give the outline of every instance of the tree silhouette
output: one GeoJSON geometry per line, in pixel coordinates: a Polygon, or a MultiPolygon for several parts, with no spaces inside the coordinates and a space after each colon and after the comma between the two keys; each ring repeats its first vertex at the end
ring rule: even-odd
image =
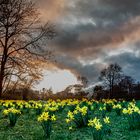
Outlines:
{"type": "Polygon", "coordinates": [[[115,63],[116,64],[111,64],[106,68],[101,71],[99,79],[102,81],[103,81],[103,82],[105,85],[106,86],[109,88],[110,93],[109,94],[109,99],[113,93],[113,89],[114,85],[118,84],[120,82],[123,75],[122,73],[122,69],[119,65],[115,63]]]}
{"type": "Polygon", "coordinates": [[[36,61],[44,61],[44,60],[49,58],[50,54],[50,53],[46,48],[46,39],[51,39],[54,37],[55,33],[52,26],[47,23],[47,24],[42,25],[39,19],[39,14],[35,5],[36,4],[31,1],[23,0],[0,0],[0,96],[1,98],[3,91],[4,93],[4,88],[8,86],[11,79],[19,78],[23,79],[23,77],[31,76],[36,75],[34,70],[37,69],[38,65],[34,65],[35,60],[36,61]]]}

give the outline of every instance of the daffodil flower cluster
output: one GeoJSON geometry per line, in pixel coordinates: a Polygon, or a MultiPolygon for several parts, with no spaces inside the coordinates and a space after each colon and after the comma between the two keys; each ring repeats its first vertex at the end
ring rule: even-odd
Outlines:
{"type": "Polygon", "coordinates": [[[15,126],[16,123],[19,116],[21,115],[21,111],[14,108],[8,108],[10,109],[5,109],[3,110],[3,114],[8,117],[10,122],[10,126],[13,126],[11,127],[15,126]]]}
{"type": "Polygon", "coordinates": [[[114,105],[112,104],[117,103],[117,100],[113,99],[102,99],[102,102],[106,104],[111,104],[114,105]]]}
{"type": "Polygon", "coordinates": [[[130,104],[129,102],[128,108],[124,108],[122,112],[124,113],[122,114],[127,114],[132,115],[130,114],[136,113],[140,114],[140,109],[134,104],[136,103],[131,102],[130,104]]]}
{"type": "Polygon", "coordinates": [[[16,114],[21,114],[21,111],[14,108],[8,108],[10,109],[5,109],[3,112],[4,115],[8,115],[9,113],[16,114]]]}
{"type": "Polygon", "coordinates": [[[43,112],[38,118],[37,120],[41,123],[43,128],[46,139],[49,138],[50,138],[51,133],[52,129],[52,121],[56,121],[56,116],[54,114],[52,115],[49,114],[49,112],[43,112]]]}
{"type": "Polygon", "coordinates": [[[62,108],[64,108],[66,104],[66,100],[61,101],[61,100],[54,101],[52,100],[48,100],[50,101],[46,101],[48,102],[44,104],[44,111],[53,112],[59,111],[64,109],[62,108]]]}
{"type": "Polygon", "coordinates": [[[100,107],[99,110],[101,111],[106,110],[106,106],[102,107],[100,107]]]}
{"type": "Polygon", "coordinates": [[[84,116],[87,114],[88,109],[89,108],[85,106],[80,108],[78,104],[73,112],[70,111],[68,112],[66,122],[69,123],[69,122],[74,120],[75,119],[75,115],[80,113],[83,117],[84,116]]]}
{"type": "Polygon", "coordinates": [[[130,128],[130,129],[134,130],[135,129],[140,129],[140,110],[138,106],[137,107],[135,101],[132,102],[131,101],[128,105],[128,107],[123,109],[122,113],[127,117],[130,128]]]}
{"type": "Polygon", "coordinates": [[[110,121],[109,117],[106,116],[105,118],[101,119],[100,119],[96,117],[92,118],[94,119],[89,119],[88,122],[88,126],[91,127],[92,135],[94,140],[102,140],[105,134],[106,136],[107,132],[108,134],[110,130],[108,123],[109,125],[110,121]]]}
{"type": "Polygon", "coordinates": [[[73,113],[76,114],[79,112],[84,116],[87,114],[88,108],[87,106],[79,107],[79,105],[77,105],[75,111],[74,109],[73,113]]]}
{"type": "Polygon", "coordinates": [[[57,104],[53,105],[45,104],[44,110],[47,111],[54,112],[58,110],[59,109],[57,104]]]}
{"type": "Polygon", "coordinates": [[[100,130],[102,127],[102,125],[99,118],[98,120],[96,116],[94,119],[92,119],[88,120],[88,126],[93,127],[97,130],[100,130]]]}
{"type": "Polygon", "coordinates": [[[38,121],[41,122],[54,121],[56,121],[56,117],[53,113],[53,115],[49,115],[49,112],[44,112],[38,117],[38,121]]]}
{"type": "Polygon", "coordinates": [[[5,101],[3,104],[3,106],[7,108],[11,107],[15,107],[15,104],[12,103],[12,101],[5,101]]]}
{"type": "MultiPolygon", "coordinates": [[[[88,126],[93,127],[97,130],[97,131],[102,129],[103,125],[101,122],[101,120],[96,117],[93,119],[88,120],[88,126]]],[[[104,119],[103,117],[103,120],[105,124],[109,124],[110,122],[110,121],[109,117],[105,117],[104,119]]]]}
{"type": "Polygon", "coordinates": [[[87,106],[80,107],[78,104],[75,109],[73,110],[75,111],[70,111],[69,109],[67,116],[67,117],[65,121],[67,122],[65,123],[73,123],[77,126],[75,127],[80,127],[87,126],[88,121],[89,117],[89,110],[87,106]]]}
{"type": "Polygon", "coordinates": [[[116,104],[118,105],[113,105],[113,109],[122,109],[122,108],[121,104],[116,104]]]}
{"type": "Polygon", "coordinates": [[[67,105],[70,106],[79,104],[81,102],[79,100],[75,100],[74,98],[74,100],[70,99],[68,100],[67,101],[67,105]]]}

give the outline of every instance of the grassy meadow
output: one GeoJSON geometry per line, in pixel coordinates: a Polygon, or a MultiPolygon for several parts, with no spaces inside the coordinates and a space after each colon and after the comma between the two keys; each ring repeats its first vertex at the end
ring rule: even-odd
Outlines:
{"type": "Polygon", "coordinates": [[[55,101],[51,100],[45,101],[27,101],[29,102],[21,101],[11,101],[9,100],[5,101],[1,100],[0,103],[0,140],[43,140],[47,139],[54,140],[119,140],[140,140],[140,111],[139,109],[140,105],[140,101],[134,101],[128,102],[124,101],[108,100],[103,100],[99,102],[93,100],[89,101],[85,99],[81,100],[73,100],[70,99],[61,101],[59,100],[55,101]],[[44,130],[43,124],[47,127],[44,130]],[[44,134],[50,134],[50,136],[44,134]],[[46,125],[51,126],[50,128],[46,125]]]}

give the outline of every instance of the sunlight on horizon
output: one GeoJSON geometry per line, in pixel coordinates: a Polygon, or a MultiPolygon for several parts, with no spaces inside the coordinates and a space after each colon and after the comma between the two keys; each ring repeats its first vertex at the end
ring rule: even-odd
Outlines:
{"type": "Polygon", "coordinates": [[[37,91],[38,89],[41,90],[42,88],[46,88],[47,89],[52,88],[52,89],[54,93],[62,91],[67,87],[70,85],[73,85],[81,83],[77,80],[77,79],[75,75],[68,70],[62,70],[48,71],[48,69],[45,73],[44,79],[40,82],[40,84],[36,86],[37,91]]]}

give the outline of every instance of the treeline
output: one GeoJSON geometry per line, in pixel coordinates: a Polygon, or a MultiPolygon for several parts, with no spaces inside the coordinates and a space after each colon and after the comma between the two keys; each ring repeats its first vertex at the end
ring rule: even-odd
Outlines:
{"type": "Polygon", "coordinates": [[[69,93],[65,90],[56,94],[55,95],[51,89],[46,90],[48,89],[44,89],[41,91],[37,91],[27,88],[23,87],[25,88],[13,89],[15,90],[11,89],[7,90],[7,91],[2,97],[2,99],[7,100],[45,100],[52,99],[54,100],[59,99],[63,100],[64,99],[74,99],[72,98],[78,99],[82,99],[83,97],[86,98],[88,93],[81,91],[80,90],[77,94],[69,93]]]}
{"type": "MultiPolygon", "coordinates": [[[[99,80],[100,80],[100,84],[95,86],[90,93],[87,91],[83,90],[85,86],[85,83],[83,87],[78,85],[75,85],[67,87],[65,90],[56,94],[53,93],[52,89],[42,89],[42,91],[35,91],[30,88],[25,86],[26,87],[20,86],[19,88],[15,89],[7,89],[7,92],[3,95],[3,99],[10,99],[33,100],[46,100],[51,98],[52,99],[68,99],[73,98],[80,99],[84,98],[93,99],[99,100],[104,98],[113,99],[123,99],[127,100],[136,99],[140,99],[140,83],[132,78],[132,77],[127,75],[123,72],[121,67],[118,64],[114,63],[116,64],[111,64],[107,67],[103,69],[100,73],[99,80]],[[71,92],[71,88],[76,88],[75,94],[71,92]]],[[[87,79],[85,78],[83,79],[86,79],[86,83],[87,83],[87,79]]]]}
{"type": "Polygon", "coordinates": [[[101,83],[100,85],[97,85],[94,87],[92,97],[96,98],[97,99],[107,98],[114,99],[112,98],[119,99],[124,99],[128,100],[133,99],[140,99],[140,83],[135,81],[131,76],[125,75],[125,74],[122,70],[122,69],[119,65],[115,63],[116,64],[110,64],[107,68],[103,69],[100,73],[99,79],[101,83]]]}

